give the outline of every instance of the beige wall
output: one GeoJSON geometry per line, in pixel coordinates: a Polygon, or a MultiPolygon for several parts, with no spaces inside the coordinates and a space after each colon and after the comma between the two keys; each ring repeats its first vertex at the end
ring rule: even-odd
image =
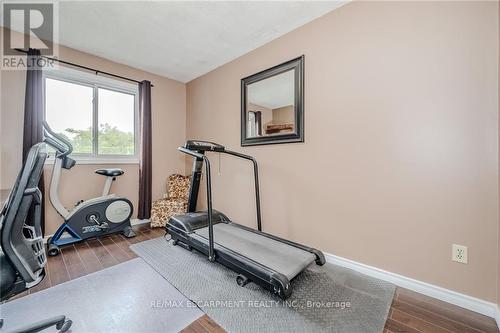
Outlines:
{"type": "MultiPolygon", "coordinates": [[[[497,278],[497,305],[500,312],[500,221],[499,219],[498,236],[497,241],[498,255],[497,278]]],[[[498,80],[500,86],[500,46],[499,44],[498,55],[498,80]]],[[[498,116],[499,125],[499,129],[500,127],[500,94],[499,92],[498,101],[498,111],[499,117],[498,116]]],[[[498,22],[498,31],[500,37],[500,22],[498,22]]],[[[498,15],[500,19],[500,6],[498,6],[498,15]]],[[[500,318],[497,318],[497,323],[500,327],[500,318]]],[[[499,151],[499,155],[498,160],[500,164],[500,149],[499,151]]],[[[499,134],[499,141],[500,139],[500,132],[499,134]]],[[[499,184],[499,191],[500,189],[500,183],[499,184]]],[[[500,199],[499,201],[499,206],[500,204],[500,199]]],[[[499,180],[500,182],[500,177],[499,176],[499,180]]],[[[499,171],[500,173],[500,169],[499,167],[499,171]]]]}
{"type": "MultiPolygon", "coordinates": [[[[498,3],[492,2],[356,2],[345,6],[189,83],[187,87],[187,122],[186,117],[186,92],[184,84],[64,47],[59,54],[63,59],[138,79],[153,81],[153,198],[159,198],[164,191],[166,175],[184,171],[184,159],[175,149],[186,137],[218,141],[233,149],[254,155],[260,161],[264,230],[317,247],[331,253],[491,301],[500,300],[500,239],[498,195],[498,65],[498,3]],[[306,55],[306,142],[302,144],[277,145],[240,148],[240,79],[302,54],[306,55]],[[451,242],[469,246],[469,265],[456,264],[450,261],[451,242]]],[[[21,157],[25,73],[21,71],[1,71],[0,158],[0,189],[11,187],[20,167],[21,157]]],[[[254,209],[250,166],[222,157],[221,177],[214,172],[214,198],[216,206],[238,221],[250,225],[254,224],[254,209]]],[[[103,178],[92,173],[94,169],[114,165],[81,165],[62,175],[61,196],[66,206],[101,193],[103,178]]],[[[114,192],[130,197],[137,208],[138,165],[121,165],[127,173],[114,184],[114,192]]],[[[49,204],[47,211],[48,234],[61,222],[49,204]]]]}
{"type": "MultiPolygon", "coordinates": [[[[498,2],[353,2],[189,83],[187,87],[187,137],[218,141],[230,148],[255,156],[260,163],[264,230],[316,247],[327,252],[494,302],[497,290],[498,184],[498,2]],[[240,79],[303,54],[305,59],[305,143],[240,148],[240,79]],[[469,247],[469,265],[451,262],[451,243],[463,244],[469,247]]],[[[249,165],[223,158],[220,177],[214,172],[214,199],[216,207],[237,221],[249,225],[255,225],[251,170],[249,165]]]]}
{"type": "Polygon", "coordinates": [[[288,105],[290,106],[287,106],[275,109],[272,110],[273,118],[273,123],[276,124],[292,124],[295,122],[294,117],[294,106],[292,105],[288,105]]]}
{"type": "MultiPolygon", "coordinates": [[[[155,85],[152,89],[153,185],[152,191],[154,199],[160,198],[165,191],[166,177],[172,173],[184,173],[184,159],[177,151],[177,147],[185,141],[186,103],[186,95],[185,84],[123,65],[95,56],[64,47],[60,47],[60,59],[72,62],[140,80],[149,80],[155,85]]],[[[23,116],[25,83],[25,71],[3,71],[1,75],[1,132],[0,136],[1,144],[1,189],[10,188],[14,182],[21,165],[23,116]]],[[[102,189],[104,178],[93,173],[95,169],[103,167],[123,167],[126,173],[113,184],[112,192],[128,197],[132,201],[137,211],[138,189],[138,164],[130,165],[107,164],[105,165],[78,165],[64,174],[61,180],[60,196],[64,204],[68,207],[72,207],[78,200],[100,195],[102,189]]],[[[51,235],[62,220],[47,201],[46,208],[46,233],[51,235]]],[[[48,185],[50,178],[51,165],[47,165],[45,176],[48,185]]]]}

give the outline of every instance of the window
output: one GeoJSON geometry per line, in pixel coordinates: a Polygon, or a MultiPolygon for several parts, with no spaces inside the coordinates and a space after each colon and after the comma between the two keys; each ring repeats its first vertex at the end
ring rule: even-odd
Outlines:
{"type": "Polygon", "coordinates": [[[255,113],[251,111],[249,112],[248,113],[247,132],[249,137],[255,137],[256,135],[256,120],[255,113]]]}
{"type": "Polygon", "coordinates": [[[260,111],[249,111],[248,113],[247,132],[248,137],[257,137],[262,135],[262,112],[260,111]]]}
{"type": "Polygon", "coordinates": [[[94,162],[138,162],[138,93],[137,86],[119,81],[67,69],[60,69],[44,73],[45,119],[54,131],[65,136],[72,144],[74,149],[72,155],[76,160],[94,162]]]}

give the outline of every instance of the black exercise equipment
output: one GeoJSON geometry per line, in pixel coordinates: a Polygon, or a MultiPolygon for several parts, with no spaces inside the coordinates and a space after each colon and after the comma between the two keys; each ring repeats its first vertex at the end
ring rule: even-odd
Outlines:
{"type": "Polygon", "coordinates": [[[189,250],[194,249],[208,256],[209,261],[217,261],[238,273],[237,283],[242,286],[252,281],[273,292],[284,300],[293,293],[289,282],[313,262],[322,266],[325,262],[324,255],[320,251],[261,231],[261,218],[257,161],[253,157],[225,149],[222,145],[210,142],[197,140],[187,142],[183,147],[179,147],[180,151],[195,158],[193,167],[187,214],[174,216],[167,222],[166,229],[171,236],[174,245],[179,245],[189,250]],[[210,162],[205,154],[209,152],[223,153],[253,162],[257,218],[257,230],[233,222],[224,214],[212,208],[212,200],[210,162]],[[203,166],[205,165],[208,210],[196,212],[196,207],[203,166]]]}
{"type": "MultiPolygon", "coordinates": [[[[42,195],[38,187],[39,182],[47,155],[44,143],[38,143],[31,148],[23,167],[6,202],[1,211],[0,218],[1,247],[0,256],[0,295],[1,301],[6,300],[14,295],[39,284],[45,276],[46,255],[43,243],[43,236],[41,231],[42,195]]],[[[71,326],[72,322],[63,315],[60,315],[25,327],[16,329],[16,332],[36,332],[54,326],[61,332],[66,332],[71,326]]],[[[4,321],[0,320],[0,329],[4,321]]]]}

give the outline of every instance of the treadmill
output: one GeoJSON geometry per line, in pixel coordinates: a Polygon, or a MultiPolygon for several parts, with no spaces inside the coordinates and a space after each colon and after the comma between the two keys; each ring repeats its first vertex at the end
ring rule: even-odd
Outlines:
{"type": "Polygon", "coordinates": [[[188,210],[187,214],[172,216],[166,225],[166,230],[171,236],[174,245],[178,245],[188,250],[194,249],[207,256],[209,260],[218,262],[239,274],[236,279],[238,285],[243,286],[251,281],[274,293],[284,300],[290,296],[292,292],[290,281],[294,278],[313,262],[319,265],[325,265],[325,259],[323,253],[315,249],[275,236],[262,232],[258,172],[258,166],[256,161],[253,157],[225,149],[222,145],[211,142],[195,140],[188,140],[184,146],[177,148],[182,152],[194,157],[188,204],[188,210]],[[233,222],[224,214],[212,208],[212,200],[210,162],[206,154],[208,152],[224,153],[253,162],[254,173],[257,219],[257,230],[233,222]],[[203,165],[205,165],[206,177],[207,211],[196,211],[196,207],[203,165]]]}

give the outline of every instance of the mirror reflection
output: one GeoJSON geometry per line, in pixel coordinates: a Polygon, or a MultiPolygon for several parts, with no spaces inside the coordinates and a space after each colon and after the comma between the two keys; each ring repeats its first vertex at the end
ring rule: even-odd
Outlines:
{"type": "Polygon", "coordinates": [[[246,115],[247,123],[246,138],[252,138],[266,136],[273,136],[294,133],[296,132],[295,115],[295,71],[292,69],[277,75],[252,83],[247,86],[247,96],[246,115]]]}

